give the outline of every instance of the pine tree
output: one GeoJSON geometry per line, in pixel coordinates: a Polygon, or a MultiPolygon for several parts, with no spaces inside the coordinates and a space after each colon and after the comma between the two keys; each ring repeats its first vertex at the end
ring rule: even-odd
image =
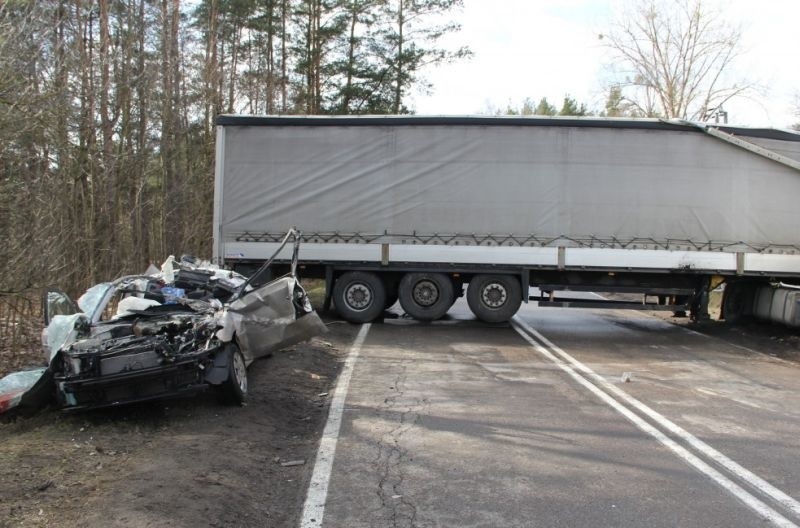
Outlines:
{"type": "Polygon", "coordinates": [[[565,95],[561,110],[558,113],[558,115],[563,116],[583,116],[590,115],[585,104],[580,104],[573,98],[568,95],[565,95]]]}
{"type": "Polygon", "coordinates": [[[535,114],[545,116],[553,116],[557,115],[558,111],[555,106],[551,105],[547,100],[546,97],[542,97],[539,101],[535,109],[535,114]]]}

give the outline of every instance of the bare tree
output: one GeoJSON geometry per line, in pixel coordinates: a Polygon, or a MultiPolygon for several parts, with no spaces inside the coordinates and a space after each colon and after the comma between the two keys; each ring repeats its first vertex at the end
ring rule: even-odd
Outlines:
{"type": "Polygon", "coordinates": [[[710,8],[705,0],[634,0],[631,10],[605,34],[599,35],[613,53],[617,78],[614,83],[621,86],[624,99],[636,107],[637,111],[646,116],[703,120],[728,100],[751,90],[753,85],[745,80],[730,80],[731,66],[740,54],[740,30],[726,22],[720,13],[710,8]]]}

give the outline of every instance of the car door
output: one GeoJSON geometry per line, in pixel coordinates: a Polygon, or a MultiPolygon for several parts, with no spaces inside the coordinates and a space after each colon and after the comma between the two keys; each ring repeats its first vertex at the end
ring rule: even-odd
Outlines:
{"type": "Polygon", "coordinates": [[[232,303],[228,310],[235,323],[237,341],[248,364],[254,359],[305,340],[326,331],[326,327],[307,301],[306,294],[295,277],[287,276],[272,281],[244,295],[232,303]]]}

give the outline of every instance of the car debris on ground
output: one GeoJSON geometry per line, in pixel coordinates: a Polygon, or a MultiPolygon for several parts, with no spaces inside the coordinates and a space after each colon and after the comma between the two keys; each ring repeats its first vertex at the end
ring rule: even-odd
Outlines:
{"type": "Polygon", "coordinates": [[[251,278],[190,257],[169,257],[159,270],[154,268],[142,275],[127,276],[91,287],[75,303],[61,290],[49,290],[43,297],[44,330],[42,340],[48,368],[13,373],[0,380],[0,413],[32,414],[53,401],[63,410],[81,410],[191,394],[214,386],[223,401],[242,404],[247,396],[247,367],[255,360],[325,332],[326,327],[314,310],[296,274],[299,234],[292,228],[275,254],[251,278]],[[295,243],[289,274],[260,285],[255,284],[254,279],[261,276],[291,237],[295,243]]]}

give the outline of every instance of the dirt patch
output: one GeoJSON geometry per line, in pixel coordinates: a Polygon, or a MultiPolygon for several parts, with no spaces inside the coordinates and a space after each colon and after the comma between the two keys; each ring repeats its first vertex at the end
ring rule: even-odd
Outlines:
{"type": "Polygon", "coordinates": [[[344,355],[358,327],[342,324],[330,324],[331,333],[252,364],[248,372],[250,387],[248,405],[230,408],[219,404],[211,391],[190,399],[164,401],[71,415],[51,410],[11,424],[0,424],[0,526],[116,527],[161,526],[179,527],[210,526],[289,526],[297,523],[334,384],[344,355]]]}

